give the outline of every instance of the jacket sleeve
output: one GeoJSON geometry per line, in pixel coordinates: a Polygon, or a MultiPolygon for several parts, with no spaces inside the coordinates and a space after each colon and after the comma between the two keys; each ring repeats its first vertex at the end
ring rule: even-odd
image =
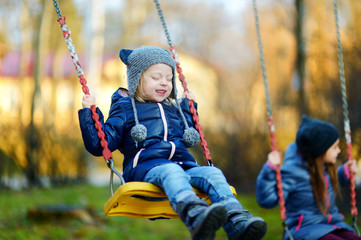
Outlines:
{"type": "MultiPolygon", "coordinates": [[[[259,205],[264,208],[273,208],[277,206],[279,201],[276,176],[276,171],[270,167],[266,162],[262,168],[257,178],[256,187],[256,198],[259,205]]],[[[294,181],[290,174],[287,170],[283,170],[281,169],[282,183],[283,195],[285,200],[287,199],[288,195],[292,190],[294,186],[294,181]]]]}
{"type": "MultiPolygon", "coordinates": [[[[116,150],[121,144],[122,139],[125,126],[125,115],[122,111],[118,102],[111,106],[109,116],[106,122],[104,124],[104,118],[102,112],[97,107],[97,112],[99,116],[99,121],[105,134],[105,138],[107,141],[109,150],[112,151],[116,150]]],[[[84,144],[87,151],[95,156],[101,156],[103,148],[102,148],[98,134],[98,130],[95,128],[94,121],[92,118],[92,113],[89,108],[85,108],[78,111],[80,127],[84,144]]]]}
{"type": "Polygon", "coordinates": [[[338,167],[338,177],[340,185],[343,187],[350,185],[350,172],[346,165],[347,164],[344,164],[338,167]]]}

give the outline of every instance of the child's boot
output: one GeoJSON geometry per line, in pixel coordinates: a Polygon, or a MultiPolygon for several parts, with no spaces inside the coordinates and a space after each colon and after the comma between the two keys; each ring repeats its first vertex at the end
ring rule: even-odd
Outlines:
{"type": "Polygon", "coordinates": [[[226,222],[227,216],[226,209],[220,204],[213,204],[209,206],[205,201],[201,200],[194,200],[190,202],[181,202],[177,203],[176,207],[176,211],[191,233],[192,239],[203,240],[214,239],[216,231],[226,222]]]}
{"type": "Polygon", "coordinates": [[[267,224],[263,219],[259,217],[255,217],[251,214],[245,209],[239,206],[235,206],[235,204],[229,204],[234,207],[232,208],[226,205],[227,213],[228,218],[224,228],[227,234],[229,240],[259,240],[263,238],[267,231],[267,224]]]}

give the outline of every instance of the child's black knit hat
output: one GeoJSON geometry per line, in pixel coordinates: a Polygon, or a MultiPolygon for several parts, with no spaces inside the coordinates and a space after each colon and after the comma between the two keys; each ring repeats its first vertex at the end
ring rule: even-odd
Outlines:
{"type": "Polygon", "coordinates": [[[323,121],[311,118],[309,118],[305,115],[302,116],[302,121],[299,127],[296,137],[296,144],[300,153],[305,157],[317,158],[323,154],[336,142],[339,137],[339,133],[335,126],[330,123],[323,121]]]}

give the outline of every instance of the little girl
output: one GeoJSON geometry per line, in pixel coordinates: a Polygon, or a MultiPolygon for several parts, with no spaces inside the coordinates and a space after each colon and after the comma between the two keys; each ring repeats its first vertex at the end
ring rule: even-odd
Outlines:
{"type": "MultiPolygon", "coordinates": [[[[340,194],[339,183],[343,186],[350,184],[349,177],[351,172],[356,174],[357,170],[356,160],[350,161],[336,169],[336,159],[340,152],[339,145],[339,134],[336,128],[332,124],[303,116],[296,137],[296,142],[289,145],[285,153],[283,166],[281,167],[282,183],[287,217],[286,222],[294,239],[320,240],[339,240],[344,239],[361,240],[361,238],[354,233],[352,228],[342,220],[345,218],[338,212],[338,208],[335,204],[335,194],[340,194]]],[[[265,208],[272,208],[278,205],[278,198],[276,184],[275,169],[281,162],[281,157],[279,152],[275,151],[268,154],[268,161],[265,163],[258,176],[256,194],[259,205],[265,208]]],[[[289,238],[286,233],[285,239],[289,238]]]]}
{"type": "MultiPolygon", "coordinates": [[[[223,225],[229,239],[260,239],[266,234],[267,226],[262,218],[254,217],[246,211],[233,195],[229,185],[220,169],[208,166],[199,166],[193,156],[188,152],[187,147],[193,147],[199,140],[198,132],[193,128],[192,115],[189,108],[188,99],[194,100],[193,94],[185,93],[180,101],[176,99],[177,93],[175,77],[175,64],[173,58],[167,50],[161,48],[149,46],[143,46],[134,50],[122,49],[119,55],[123,63],[127,65],[127,75],[129,96],[124,97],[118,90],[113,94],[109,116],[105,123],[101,111],[97,109],[108,143],[109,150],[113,151],[117,149],[124,155],[123,174],[125,181],[140,181],[152,183],[162,188],[168,197],[172,207],[180,217],[191,233],[192,239],[213,239],[217,230],[223,225]],[[208,194],[212,203],[209,207],[205,201],[198,198],[194,192],[192,186],[208,194]]],[[[95,156],[102,156],[102,150],[92,116],[90,106],[95,104],[95,98],[86,94],[83,99],[83,109],[79,110],[79,119],[84,143],[87,150],[95,156]]]]}

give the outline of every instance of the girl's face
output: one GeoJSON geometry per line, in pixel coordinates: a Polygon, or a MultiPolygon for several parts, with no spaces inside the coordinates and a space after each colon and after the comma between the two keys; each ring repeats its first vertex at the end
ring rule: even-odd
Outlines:
{"type": "Polygon", "coordinates": [[[153,102],[161,102],[170,96],[173,88],[173,72],[171,66],[164,64],[160,63],[158,64],[154,64],[144,71],[143,75],[141,79],[142,83],[141,85],[143,92],[143,96],[145,100],[153,102]]]}
{"type": "Polygon", "coordinates": [[[338,156],[341,151],[339,147],[339,139],[337,139],[335,143],[329,148],[323,156],[323,159],[325,163],[335,164],[338,156]]]}

